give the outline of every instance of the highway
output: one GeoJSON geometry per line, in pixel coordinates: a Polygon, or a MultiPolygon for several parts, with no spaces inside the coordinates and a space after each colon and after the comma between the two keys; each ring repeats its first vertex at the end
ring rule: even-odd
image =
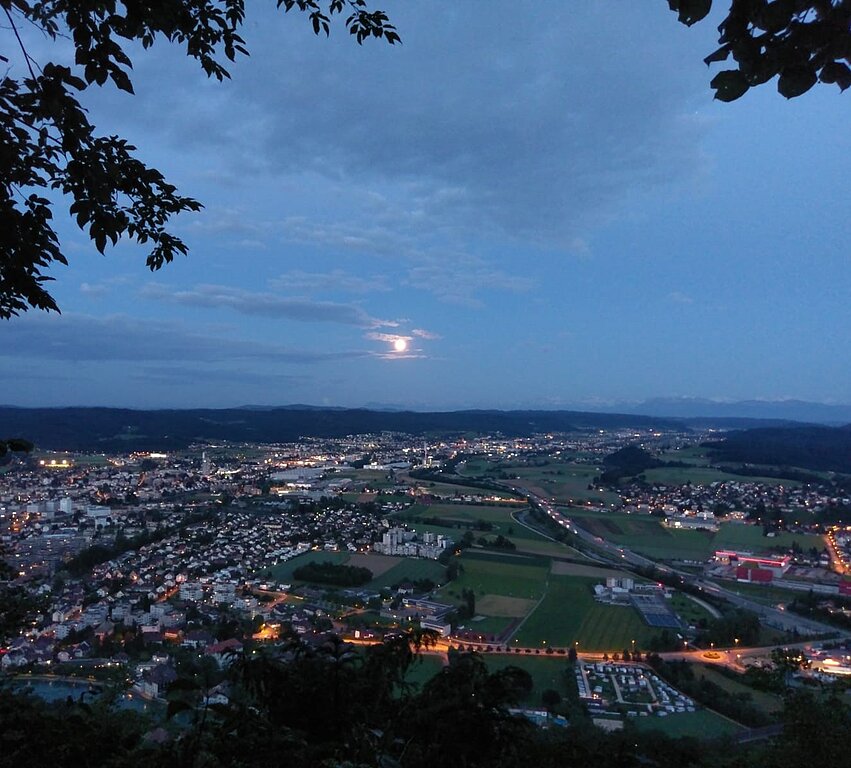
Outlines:
{"type": "Polygon", "coordinates": [[[558,510],[553,500],[539,496],[526,489],[504,484],[513,492],[524,496],[530,503],[539,508],[562,527],[593,548],[594,552],[582,552],[589,558],[615,566],[651,567],[663,574],[678,576],[684,584],[695,588],[709,596],[714,596],[758,615],[765,625],[784,631],[796,631],[809,634],[831,635],[837,637],[848,637],[850,633],[843,633],[835,627],[750,600],[714,582],[685,571],[661,564],[623,547],[618,546],[579,527],[575,521],[558,510]]]}

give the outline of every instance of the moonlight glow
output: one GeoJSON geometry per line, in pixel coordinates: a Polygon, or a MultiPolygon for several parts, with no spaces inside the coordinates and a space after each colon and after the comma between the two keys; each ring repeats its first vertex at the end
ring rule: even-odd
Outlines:
{"type": "Polygon", "coordinates": [[[400,353],[406,351],[408,345],[406,340],[403,338],[398,338],[394,340],[393,345],[395,351],[400,353]]]}

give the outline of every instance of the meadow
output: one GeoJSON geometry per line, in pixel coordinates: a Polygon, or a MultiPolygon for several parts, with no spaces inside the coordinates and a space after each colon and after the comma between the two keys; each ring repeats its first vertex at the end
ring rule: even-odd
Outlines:
{"type": "Polygon", "coordinates": [[[790,547],[794,541],[805,550],[814,546],[821,549],[824,545],[819,536],[807,534],[779,533],[773,537],[764,536],[761,527],[740,523],[722,523],[718,532],[703,530],[675,530],[664,527],[658,518],[647,515],[640,515],[572,508],[565,513],[575,519],[577,524],[594,535],[657,559],[707,560],[719,549],[737,549],[756,553],[765,552],[774,547],[790,547]]]}

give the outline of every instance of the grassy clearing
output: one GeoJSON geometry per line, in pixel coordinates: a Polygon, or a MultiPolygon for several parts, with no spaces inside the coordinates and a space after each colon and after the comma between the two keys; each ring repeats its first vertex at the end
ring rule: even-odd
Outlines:
{"type": "Polygon", "coordinates": [[[736,583],[724,582],[724,586],[733,592],[741,595],[757,602],[768,605],[772,605],[791,602],[795,597],[804,595],[807,593],[765,585],[734,582],[736,583]]]}
{"type": "Polygon", "coordinates": [[[645,648],[657,631],[647,626],[636,611],[631,606],[606,606],[594,602],[592,588],[600,579],[579,577],[551,576],[545,598],[524,623],[515,637],[518,645],[531,647],[547,645],[558,647],[568,646],[578,641],[580,650],[618,652],[626,648],[631,650],[634,639],[638,648],[645,648]]]}
{"type": "Polygon", "coordinates": [[[420,654],[409,668],[405,677],[406,682],[414,684],[421,687],[442,670],[445,664],[441,656],[429,654],[420,654]]]}
{"type": "Polygon", "coordinates": [[[671,606],[678,616],[690,625],[696,625],[701,621],[710,622],[713,618],[712,614],[705,608],[684,594],[675,592],[671,600],[671,606]]]}
{"type": "MultiPolygon", "coordinates": [[[[483,659],[492,673],[510,666],[518,667],[529,673],[533,684],[531,692],[519,703],[529,706],[541,707],[541,698],[544,691],[548,689],[556,690],[563,696],[568,694],[568,685],[573,685],[573,681],[564,674],[570,669],[564,657],[534,656],[521,656],[484,656],[483,659]]],[[[406,677],[407,681],[421,686],[443,669],[444,665],[440,657],[422,654],[409,670],[406,677]]]]}
{"type": "Polygon", "coordinates": [[[658,730],[673,738],[686,737],[709,739],[734,735],[743,731],[743,727],[721,716],[706,710],[699,710],[692,713],[679,713],[665,717],[656,717],[636,718],[629,721],[641,730],[658,730]]]}
{"type": "Polygon", "coordinates": [[[713,682],[726,691],[737,697],[749,697],[753,705],[767,714],[772,715],[779,713],[783,707],[783,700],[781,696],[763,691],[758,691],[743,683],[728,677],[709,667],[695,665],[694,670],[697,677],[713,682]]]}

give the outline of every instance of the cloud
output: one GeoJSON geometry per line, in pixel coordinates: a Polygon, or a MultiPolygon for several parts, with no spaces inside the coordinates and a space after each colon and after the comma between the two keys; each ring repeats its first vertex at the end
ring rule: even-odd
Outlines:
{"type": "Polygon", "coordinates": [[[411,334],[416,337],[428,340],[438,340],[442,338],[440,335],[423,329],[412,329],[411,334]]]}
{"type": "Polygon", "coordinates": [[[339,183],[379,189],[424,222],[480,233],[484,230],[567,246],[595,219],[607,215],[630,187],[664,185],[690,176],[701,162],[696,141],[700,128],[688,115],[686,100],[690,82],[681,65],[685,39],[664,7],[655,12],[620,4],[617,9],[590,4],[568,10],[560,3],[543,4],[519,14],[514,0],[491,0],[486,13],[476,4],[454,3],[436,34],[431,10],[414,4],[394,9],[394,20],[404,35],[404,47],[351,46],[339,39],[321,47],[295,23],[283,32],[288,42],[270,55],[264,46],[279,41],[280,30],[271,27],[255,35],[255,54],[233,71],[240,88],[231,96],[259,139],[262,159],[272,174],[318,174],[339,183]],[[373,87],[355,87],[338,72],[357,70],[359,82],[373,87]],[[511,18],[510,40],[505,33],[506,18],[511,18]],[[286,99],[269,98],[269,92],[285,94],[286,99]],[[671,35],[660,48],[659,36],[671,35]],[[313,76],[301,76],[307,65],[313,76]]]}
{"type": "Polygon", "coordinates": [[[171,386],[197,386],[199,382],[207,385],[211,383],[243,386],[248,385],[268,387],[272,385],[277,386],[283,384],[300,386],[314,382],[313,377],[297,374],[283,374],[275,372],[246,370],[242,367],[237,369],[226,369],[196,366],[192,367],[176,365],[161,366],[147,365],[131,374],[131,378],[144,382],[148,381],[165,383],[171,386]]]}
{"type": "Polygon", "coordinates": [[[455,253],[452,258],[429,257],[409,269],[405,281],[406,285],[432,293],[442,302],[478,308],[484,305],[479,296],[483,291],[506,291],[517,293],[524,293],[534,289],[536,281],[526,276],[508,274],[501,270],[490,267],[484,260],[467,254],[455,253]]]}
{"type": "Polygon", "coordinates": [[[110,294],[115,287],[129,284],[132,279],[128,276],[124,275],[105,279],[96,283],[82,282],[79,287],[80,293],[89,298],[102,298],[110,294]]]}
{"type": "MultiPolygon", "coordinates": [[[[286,236],[390,255],[401,237],[446,230],[499,239],[508,236],[569,248],[595,224],[611,216],[634,189],[664,186],[693,178],[703,161],[700,152],[701,123],[693,117],[692,96],[708,91],[699,51],[713,49],[711,23],[685,32],[664,4],[650,9],[639,3],[586,3],[540,2],[518,11],[516,0],[489,0],[486,11],[480,3],[455,3],[441,9],[439,21],[428,3],[400,4],[391,11],[405,45],[390,47],[378,42],[354,46],[340,26],[328,41],[316,39],[298,17],[252,6],[245,32],[252,55],[229,66],[234,79],[225,83],[205,82],[196,65],[175,47],[158,46],[156,55],[136,55],[134,75],[139,98],[127,99],[106,89],[93,95],[94,107],[119,128],[158,134],[181,152],[193,155],[186,171],[197,178],[230,178],[247,188],[260,178],[273,179],[281,192],[279,224],[286,236]],[[313,224],[322,210],[332,224],[313,224]],[[346,206],[352,209],[345,220],[333,215],[346,206]],[[328,194],[316,194],[317,181],[328,187],[328,194]]],[[[253,217],[236,215],[204,225],[245,232],[253,217]]]]}
{"type": "Polygon", "coordinates": [[[411,341],[413,337],[402,334],[391,334],[379,332],[370,332],[365,335],[366,338],[371,340],[392,343],[401,340],[406,342],[406,343],[411,341]]]}
{"type": "Polygon", "coordinates": [[[134,318],[123,315],[100,317],[69,313],[58,317],[50,315],[33,315],[18,319],[13,323],[0,326],[0,356],[15,360],[24,358],[58,362],[95,362],[192,361],[219,364],[249,360],[285,364],[311,364],[368,357],[370,352],[356,350],[320,352],[288,348],[241,339],[207,335],[189,330],[182,323],[134,318]]]}
{"type": "Polygon", "coordinates": [[[308,292],[340,292],[362,294],[377,292],[386,292],[390,290],[386,277],[382,276],[361,277],[347,273],[338,269],[323,273],[313,273],[296,270],[285,273],[270,281],[270,287],[276,290],[284,290],[308,292]]]}
{"type": "Polygon", "coordinates": [[[143,297],[181,306],[215,309],[229,309],[244,315],[279,318],[311,323],[333,323],[367,328],[397,325],[395,321],[378,319],[370,316],[361,308],[355,305],[286,297],[266,292],[255,292],[229,286],[202,284],[191,290],[180,291],[160,284],[152,284],[139,291],[143,297]]]}

